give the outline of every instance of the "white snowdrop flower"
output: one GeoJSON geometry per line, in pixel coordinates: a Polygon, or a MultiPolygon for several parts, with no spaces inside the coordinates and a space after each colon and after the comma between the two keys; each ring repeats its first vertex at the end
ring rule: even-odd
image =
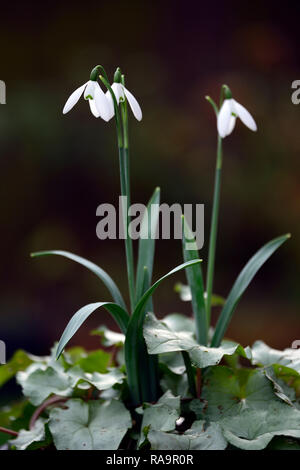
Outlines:
{"type": "MultiPolygon", "coordinates": [[[[138,121],[141,121],[142,117],[142,111],[140,106],[138,102],[131,92],[122,84],[118,82],[114,82],[111,86],[112,89],[115,95],[117,103],[124,102],[126,96],[126,98],[133,113],[135,117],[138,121]]],[[[106,91],[106,96],[110,103],[110,106],[113,110],[113,102],[111,94],[109,91],[106,91]]]]}
{"type": "Polygon", "coordinates": [[[114,113],[111,112],[111,107],[106,95],[102,90],[98,82],[95,80],[90,79],[90,80],[78,88],[71,94],[66,103],[63,109],[63,114],[68,113],[75,105],[79,100],[83,93],[84,95],[84,99],[88,100],[91,112],[96,118],[101,117],[103,120],[108,121],[112,118],[114,113]]]}
{"type": "Polygon", "coordinates": [[[247,109],[235,100],[232,97],[231,92],[227,86],[225,86],[225,98],[221,108],[218,114],[217,123],[217,127],[219,135],[223,138],[231,134],[235,126],[236,118],[239,117],[246,127],[253,131],[257,130],[256,124],[253,118],[247,109]]]}

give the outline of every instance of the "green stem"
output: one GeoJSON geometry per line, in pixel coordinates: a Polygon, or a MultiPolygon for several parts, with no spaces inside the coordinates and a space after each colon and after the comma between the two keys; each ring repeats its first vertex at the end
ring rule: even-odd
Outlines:
{"type": "MultiPolygon", "coordinates": [[[[135,291],[134,287],[135,283],[134,278],[133,253],[132,241],[129,235],[128,228],[129,224],[128,215],[128,209],[130,205],[130,188],[129,165],[128,134],[128,127],[127,108],[125,114],[122,108],[122,123],[121,122],[120,114],[118,104],[114,93],[106,76],[100,75],[101,80],[110,92],[114,103],[116,125],[119,153],[120,174],[121,196],[126,196],[126,206],[122,208],[123,210],[123,221],[125,240],[125,246],[127,270],[131,310],[134,310],[135,295],[135,291]],[[122,125],[123,123],[123,133],[122,130],[122,125]]],[[[127,107],[127,103],[123,104],[127,107]]]]}
{"type": "Polygon", "coordinates": [[[126,254],[127,270],[129,290],[131,308],[132,312],[134,308],[135,296],[135,291],[134,287],[135,283],[134,279],[133,252],[132,241],[130,237],[128,229],[129,227],[128,210],[130,203],[129,195],[128,191],[127,170],[127,166],[128,154],[127,149],[119,148],[120,177],[121,187],[121,195],[126,197],[126,205],[122,208],[123,212],[123,223],[125,235],[125,248],[126,254]]]}
{"type": "Polygon", "coordinates": [[[222,140],[220,136],[218,136],[217,155],[215,177],[214,192],[212,213],[210,234],[209,247],[208,261],[207,278],[206,287],[207,295],[206,304],[207,320],[208,326],[210,325],[211,309],[211,300],[213,289],[214,268],[215,262],[216,243],[218,222],[219,211],[220,191],[221,183],[222,161],[222,140]]]}
{"type": "MultiPolygon", "coordinates": [[[[129,149],[129,141],[128,122],[128,110],[127,101],[125,97],[125,101],[122,102],[121,105],[122,120],[123,124],[124,138],[124,147],[125,149],[129,149]]],[[[122,85],[125,86],[125,78],[123,74],[122,77],[122,85]]]]}
{"type": "MultiPolygon", "coordinates": [[[[128,213],[128,209],[131,203],[130,188],[130,169],[129,146],[128,116],[127,101],[125,98],[125,101],[120,104],[121,110],[121,114],[123,130],[123,140],[124,144],[123,153],[123,163],[122,167],[125,173],[124,177],[125,181],[125,190],[127,198],[127,215],[128,213]]],[[[134,264],[133,247],[132,240],[129,233],[128,228],[130,221],[127,216],[127,235],[125,240],[126,248],[127,266],[129,289],[131,308],[133,312],[135,305],[135,285],[134,264]]],[[[122,75],[122,83],[124,86],[124,75],[122,75]]]]}
{"type": "Polygon", "coordinates": [[[115,95],[110,85],[105,72],[103,68],[103,74],[104,72],[105,76],[101,75],[99,77],[109,91],[112,97],[114,105],[115,115],[116,126],[118,143],[118,149],[123,148],[123,140],[120,116],[118,105],[115,95]]]}
{"type": "MultiPolygon", "coordinates": [[[[138,379],[139,383],[139,402],[155,402],[158,397],[158,361],[157,356],[149,356],[143,335],[142,323],[137,333],[140,339],[138,356],[139,358],[139,375],[138,379]]],[[[124,147],[123,151],[124,155],[125,179],[128,206],[130,203],[130,169],[129,146],[128,113],[127,99],[126,101],[120,103],[123,131],[124,147]]],[[[131,237],[129,238],[127,247],[129,264],[128,267],[128,279],[130,279],[131,301],[132,310],[135,306],[136,300],[134,268],[133,250],[131,237]]],[[[125,85],[125,78],[122,74],[121,81],[124,87],[125,85]]]]}
{"type": "Polygon", "coordinates": [[[184,362],[186,369],[187,376],[189,385],[190,392],[193,397],[197,397],[196,385],[195,384],[195,379],[191,363],[190,358],[187,352],[186,351],[182,351],[182,354],[184,362]]]}
{"type": "Polygon", "coordinates": [[[210,103],[214,110],[217,118],[218,115],[218,111],[219,112],[218,108],[215,102],[210,96],[206,96],[205,99],[210,103]]]}

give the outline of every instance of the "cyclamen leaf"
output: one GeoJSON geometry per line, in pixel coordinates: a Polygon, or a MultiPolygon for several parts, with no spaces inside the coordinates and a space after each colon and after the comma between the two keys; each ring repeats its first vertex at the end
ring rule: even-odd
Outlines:
{"type": "MultiPolygon", "coordinates": [[[[192,297],[191,290],[189,285],[185,285],[179,282],[175,285],[174,289],[179,295],[180,299],[185,302],[191,301],[192,297]]],[[[223,306],[225,302],[225,299],[221,296],[214,294],[213,294],[211,298],[211,306],[214,307],[223,306]]],[[[204,291],[204,299],[206,299],[207,295],[206,291],[205,293],[204,291]]]]}
{"type": "Polygon", "coordinates": [[[113,345],[120,347],[124,345],[125,339],[125,335],[121,333],[116,332],[109,329],[104,325],[102,325],[96,329],[91,332],[92,335],[96,335],[100,336],[101,340],[101,344],[106,347],[115,346],[113,345]]]}
{"type": "Polygon", "coordinates": [[[270,257],[290,236],[290,234],[286,234],[272,240],[265,245],[250,259],[241,272],[235,282],[228,296],[217,323],[214,335],[212,341],[212,346],[217,347],[219,346],[223,338],[239,300],[254,277],[255,275],[262,266],[270,257]]]}
{"type": "Polygon", "coordinates": [[[277,377],[274,371],[273,367],[267,367],[264,371],[265,375],[271,382],[272,383],[274,392],[278,398],[279,398],[288,404],[292,406],[293,406],[295,401],[296,401],[296,397],[295,390],[287,385],[284,381],[278,378],[277,377]]]}
{"type": "Polygon", "coordinates": [[[64,397],[69,396],[72,394],[75,384],[69,375],[65,372],[54,369],[50,366],[45,369],[40,368],[34,369],[29,369],[24,372],[19,372],[17,375],[17,381],[22,387],[24,395],[28,398],[30,402],[36,406],[40,405],[50,394],[56,394],[64,397]]]}
{"type": "Polygon", "coordinates": [[[74,365],[78,365],[85,372],[91,373],[98,372],[102,374],[106,372],[111,360],[111,356],[112,355],[101,349],[94,351],[90,352],[82,357],[76,361],[74,365]]]}
{"type": "Polygon", "coordinates": [[[125,378],[124,374],[120,370],[116,368],[111,368],[108,372],[104,373],[95,372],[93,373],[85,373],[79,366],[75,366],[75,367],[67,371],[73,381],[73,384],[83,389],[89,388],[91,385],[101,391],[110,389],[117,384],[121,384],[125,378]]]}
{"type": "Polygon", "coordinates": [[[163,431],[170,431],[175,430],[176,425],[176,421],[180,415],[180,397],[174,397],[169,390],[160,398],[156,404],[144,404],[143,418],[141,426],[141,434],[139,442],[139,446],[144,442],[147,429],[163,431]]]}
{"type": "Polygon", "coordinates": [[[201,400],[194,400],[190,406],[198,418],[205,419],[216,422],[221,426],[224,436],[232,445],[245,450],[260,450],[266,447],[273,437],[279,435],[295,437],[300,437],[300,411],[277,397],[274,391],[272,384],[265,375],[264,371],[256,369],[240,369],[235,371],[222,365],[209,370],[204,379],[201,400]]]}
{"type": "Polygon", "coordinates": [[[177,332],[182,332],[184,331],[189,332],[193,335],[195,335],[195,323],[193,318],[185,316],[186,315],[175,313],[171,314],[167,314],[163,319],[164,324],[171,330],[177,332]]]}
{"type": "Polygon", "coordinates": [[[126,311],[126,305],[120,292],[117,286],[113,280],[104,270],[94,263],[80,256],[74,254],[70,252],[61,250],[48,250],[46,251],[42,251],[36,252],[31,254],[32,257],[36,257],[52,255],[58,255],[72,260],[80,264],[88,269],[96,275],[105,285],[111,294],[115,302],[118,304],[126,311]]]}
{"type": "Polygon", "coordinates": [[[49,426],[55,445],[58,450],[117,450],[127,431],[132,425],[130,413],[120,401],[113,400],[102,403],[99,400],[95,401],[90,401],[86,403],[78,399],[72,399],[67,402],[67,409],[63,409],[55,408],[51,410],[49,426]]]}
{"type": "Polygon", "coordinates": [[[166,368],[174,374],[178,375],[182,375],[185,372],[186,368],[183,359],[182,354],[178,354],[177,352],[173,352],[169,353],[163,354],[159,356],[159,362],[166,368]]]}
{"type": "Polygon", "coordinates": [[[205,421],[195,421],[190,429],[183,434],[169,433],[150,429],[147,437],[151,444],[151,450],[224,450],[227,446],[227,440],[224,438],[222,430],[217,423],[210,423],[205,430],[205,421]]]}
{"type": "Polygon", "coordinates": [[[32,443],[37,442],[43,441],[45,438],[45,426],[46,420],[39,418],[36,422],[32,430],[20,430],[17,438],[10,441],[11,444],[16,447],[17,450],[24,450],[28,448],[32,443]]]}
{"type": "Polygon", "coordinates": [[[262,450],[269,444],[274,436],[288,436],[300,438],[300,411],[290,406],[279,402],[275,403],[271,402],[264,407],[266,408],[253,411],[245,409],[242,413],[233,417],[229,417],[224,419],[221,424],[225,438],[233,445],[241,449],[248,450],[262,450]]]}
{"type": "Polygon", "coordinates": [[[288,348],[282,351],[271,348],[262,341],[256,341],[251,348],[253,357],[252,363],[256,365],[270,366],[276,364],[284,366],[294,370],[300,375],[300,349],[288,348]]]}
{"type": "Polygon", "coordinates": [[[193,401],[191,407],[199,419],[207,419],[211,421],[218,421],[228,416],[234,416],[238,414],[244,409],[265,409],[267,403],[273,400],[278,401],[277,397],[275,396],[271,382],[265,376],[262,370],[248,369],[239,369],[235,371],[225,366],[219,366],[210,369],[204,377],[202,388],[202,401],[196,400],[193,401]],[[196,407],[202,405],[198,412],[196,407]],[[203,403],[206,404],[203,410],[203,403]]]}
{"type": "Polygon", "coordinates": [[[270,373],[273,379],[279,387],[283,388],[284,395],[288,395],[288,398],[293,400],[293,395],[296,393],[299,397],[300,387],[300,349],[288,348],[282,351],[271,348],[261,341],[256,341],[252,347],[253,356],[252,360],[252,364],[256,365],[265,366],[268,373],[270,373]],[[271,368],[274,372],[274,375],[271,370],[271,368]]]}
{"type": "Polygon", "coordinates": [[[204,346],[197,343],[190,332],[184,331],[172,331],[165,325],[163,320],[161,321],[157,320],[154,314],[147,314],[144,324],[144,335],[148,349],[149,354],[162,354],[177,351],[187,351],[191,360],[197,367],[202,368],[218,364],[220,362],[224,355],[232,355],[237,352],[242,356],[246,358],[250,358],[250,350],[247,348],[243,348],[236,343],[228,341],[224,342],[219,348],[213,348],[204,346]]]}
{"type": "Polygon", "coordinates": [[[73,394],[75,387],[82,389],[90,388],[91,385],[100,390],[106,390],[118,383],[122,383],[125,377],[123,373],[117,368],[110,369],[105,373],[96,372],[92,373],[86,372],[77,365],[66,370],[61,370],[50,367],[43,368],[40,364],[38,368],[30,367],[27,371],[18,373],[17,378],[18,383],[22,386],[23,394],[28,398],[30,402],[36,406],[40,405],[46,399],[53,394],[65,397],[69,397],[73,394]]]}
{"type": "Polygon", "coordinates": [[[22,350],[17,350],[14,354],[12,358],[5,364],[0,366],[0,387],[13,377],[15,376],[18,371],[22,371],[26,369],[34,360],[34,356],[28,354],[22,350]]]}
{"type": "Polygon", "coordinates": [[[179,294],[180,300],[185,301],[183,302],[188,302],[192,300],[192,296],[190,286],[188,285],[183,284],[179,282],[177,283],[176,283],[174,287],[174,291],[179,294]]]}
{"type": "MultiPolygon", "coordinates": [[[[181,396],[188,397],[189,395],[189,385],[186,374],[184,374],[185,370],[185,365],[183,365],[183,370],[179,373],[175,373],[165,365],[162,361],[167,355],[159,355],[160,363],[160,368],[163,373],[162,377],[160,381],[160,386],[163,392],[167,392],[170,391],[173,395],[177,396],[181,396]]],[[[182,360],[182,354],[174,353],[170,353],[179,356],[182,360]]]]}
{"type": "Polygon", "coordinates": [[[184,450],[190,450],[190,441],[186,436],[178,434],[165,432],[161,431],[153,430],[150,429],[147,435],[147,437],[151,445],[151,450],[172,450],[176,449],[177,451],[184,450]]]}
{"type": "Polygon", "coordinates": [[[172,391],[168,391],[161,396],[157,403],[160,404],[165,405],[175,410],[179,415],[181,406],[180,396],[175,396],[170,392],[172,391]]]}
{"type": "MultiPolygon", "coordinates": [[[[14,431],[18,431],[26,427],[28,423],[28,416],[31,416],[34,411],[34,407],[24,399],[22,401],[6,403],[5,405],[0,407],[0,427],[8,428],[14,431]]],[[[9,435],[4,433],[0,433],[0,447],[11,439],[9,435]]]]}
{"type": "Polygon", "coordinates": [[[227,442],[224,436],[221,428],[218,423],[211,422],[207,427],[205,421],[195,421],[189,430],[188,430],[183,434],[188,437],[190,442],[190,450],[224,450],[227,446],[227,442]]]}

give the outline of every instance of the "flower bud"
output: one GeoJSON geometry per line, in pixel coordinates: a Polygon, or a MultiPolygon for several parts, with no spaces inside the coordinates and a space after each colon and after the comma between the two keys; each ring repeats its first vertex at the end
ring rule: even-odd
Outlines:
{"type": "Polygon", "coordinates": [[[98,64],[97,66],[93,68],[90,74],[90,80],[95,81],[97,81],[100,66],[98,64]]]}
{"type": "Polygon", "coordinates": [[[227,99],[232,99],[232,93],[230,89],[227,85],[223,85],[224,98],[227,99]]]}
{"type": "Polygon", "coordinates": [[[119,67],[118,67],[115,72],[114,77],[114,82],[117,83],[121,83],[122,77],[121,71],[119,67]]]}

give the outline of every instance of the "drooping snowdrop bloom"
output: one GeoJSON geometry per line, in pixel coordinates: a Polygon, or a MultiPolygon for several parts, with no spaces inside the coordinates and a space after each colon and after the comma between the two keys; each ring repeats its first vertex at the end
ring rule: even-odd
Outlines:
{"type": "Polygon", "coordinates": [[[226,86],[224,86],[224,90],[225,98],[221,108],[218,114],[217,122],[217,126],[219,135],[223,138],[229,135],[233,131],[236,122],[236,118],[239,117],[246,127],[253,131],[257,130],[256,124],[253,118],[246,108],[232,98],[231,90],[226,86]]]}
{"type": "MultiPolygon", "coordinates": [[[[111,86],[112,89],[115,95],[117,103],[124,102],[126,96],[126,98],[133,113],[135,117],[138,121],[141,121],[142,117],[142,111],[140,106],[138,102],[131,92],[121,83],[115,81],[111,86]]],[[[110,103],[110,107],[113,108],[113,100],[110,92],[108,91],[107,90],[106,95],[107,98],[110,103]]]]}
{"type": "Polygon", "coordinates": [[[103,120],[108,121],[113,117],[114,113],[108,100],[106,94],[102,90],[98,82],[97,83],[97,78],[93,79],[91,74],[90,80],[78,88],[71,94],[66,103],[63,109],[63,114],[68,113],[75,105],[83,94],[85,100],[88,100],[91,112],[96,118],[101,117],[103,120]]]}

